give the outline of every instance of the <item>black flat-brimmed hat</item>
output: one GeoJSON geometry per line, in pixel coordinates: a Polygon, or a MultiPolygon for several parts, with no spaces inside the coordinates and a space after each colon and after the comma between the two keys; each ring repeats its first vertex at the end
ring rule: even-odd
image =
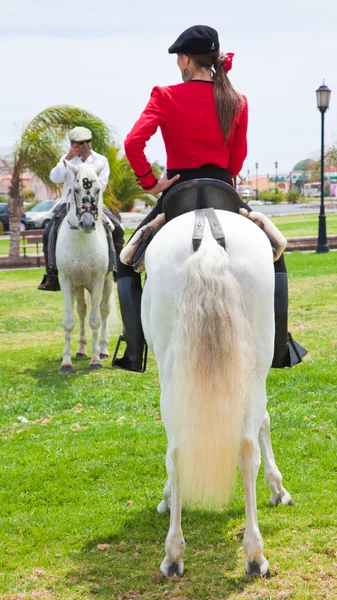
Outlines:
{"type": "Polygon", "coordinates": [[[216,30],[208,26],[200,25],[196,25],[185,30],[169,48],[168,51],[171,54],[183,54],[200,55],[218,51],[220,46],[218,34],[216,30]]]}

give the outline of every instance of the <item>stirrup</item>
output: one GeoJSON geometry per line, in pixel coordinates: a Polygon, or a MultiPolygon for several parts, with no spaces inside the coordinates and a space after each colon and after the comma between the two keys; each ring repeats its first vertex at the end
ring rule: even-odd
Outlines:
{"type": "Polygon", "coordinates": [[[290,332],[288,332],[288,339],[287,344],[275,347],[274,355],[272,364],[270,368],[284,368],[289,369],[302,362],[303,357],[307,354],[307,350],[297,342],[295,341],[290,332]]]}
{"type": "Polygon", "coordinates": [[[141,363],[141,369],[132,368],[133,363],[130,361],[129,366],[123,366],[116,362],[116,360],[120,360],[124,357],[118,358],[117,357],[118,352],[121,342],[125,342],[123,335],[120,335],[118,340],[114,354],[112,360],[112,366],[119,369],[134,372],[144,373],[146,371],[148,351],[148,347],[146,341],[144,341],[144,351],[142,352],[141,363]]]}

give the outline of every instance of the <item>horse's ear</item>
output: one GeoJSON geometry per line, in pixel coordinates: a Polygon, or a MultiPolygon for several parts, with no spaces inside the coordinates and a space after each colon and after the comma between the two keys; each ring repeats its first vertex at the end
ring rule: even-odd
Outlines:
{"type": "Polygon", "coordinates": [[[94,169],[94,170],[96,173],[98,177],[101,172],[102,172],[106,165],[104,163],[100,162],[97,162],[99,163],[89,165],[94,169]]]}
{"type": "Polygon", "coordinates": [[[79,167],[73,164],[65,159],[64,158],[64,163],[67,168],[71,171],[72,171],[76,178],[76,175],[77,177],[79,171],[79,167]]]}

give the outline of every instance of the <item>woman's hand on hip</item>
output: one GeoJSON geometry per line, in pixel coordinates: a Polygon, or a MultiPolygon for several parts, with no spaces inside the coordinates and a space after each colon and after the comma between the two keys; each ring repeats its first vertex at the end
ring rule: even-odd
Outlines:
{"type": "Polygon", "coordinates": [[[170,179],[167,178],[167,174],[166,171],[160,180],[159,180],[154,188],[150,190],[150,193],[155,195],[161,193],[171,186],[172,184],[180,178],[180,177],[179,173],[170,179]]]}

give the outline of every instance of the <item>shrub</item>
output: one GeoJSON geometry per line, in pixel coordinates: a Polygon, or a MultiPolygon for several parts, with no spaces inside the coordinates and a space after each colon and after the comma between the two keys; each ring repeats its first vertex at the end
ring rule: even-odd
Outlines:
{"type": "Polygon", "coordinates": [[[24,190],[23,194],[25,203],[26,202],[34,202],[35,198],[35,192],[29,189],[25,190],[24,190]]]}
{"type": "Polygon", "coordinates": [[[2,222],[0,220],[0,236],[4,234],[4,227],[2,222]]]}
{"type": "Polygon", "coordinates": [[[8,198],[4,196],[0,195],[0,202],[3,203],[8,203],[8,198]]]}
{"type": "Polygon", "coordinates": [[[285,200],[285,194],[279,192],[277,193],[270,191],[259,192],[259,200],[263,201],[264,202],[269,202],[274,204],[278,204],[283,201],[285,200]]]}
{"type": "Polygon", "coordinates": [[[300,197],[300,194],[298,190],[291,190],[289,191],[288,191],[286,196],[287,198],[287,202],[292,204],[296,204],[298,201],[300,197]]]}

